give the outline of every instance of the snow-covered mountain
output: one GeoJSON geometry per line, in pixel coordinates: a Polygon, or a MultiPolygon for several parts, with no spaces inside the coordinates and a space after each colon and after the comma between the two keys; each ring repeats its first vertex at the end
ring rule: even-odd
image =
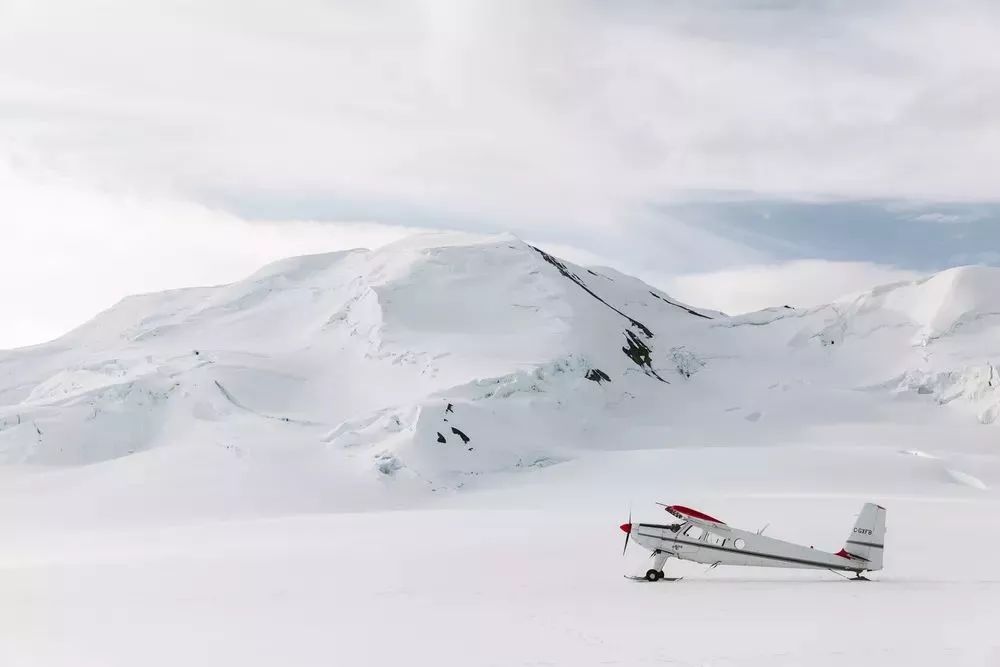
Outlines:
{"type": "Polygon", "coordinates": [[[890,285],[813,310],[781,307],[735,318],[683,304],[649,285],[615,271],[575,266],[510,236],[492,237],[435,234],[418,236],[375,251],[359,250],[283,260],[235,284],[130,297],[55,342],[0,354],[0,456],[5,463],[85,464],[180,447],[192,466],[300,465],[299,483],[358,480],[421,488],[459,487],[481,475],[547,465],[572,458],[581,450],[807,440],[817,430],[837,429],[848,440],[850,424],[892,424],[899,428],[982,428],[1000,415],[996,362],[1000,357],[1000,269],[959,267],[916,283],[890,285]]]}
{"type": "MultiPolygon", "coordinates": [[[[1000,357],[1000,269],[988,267],[956,267],[917,281],[882,286],[809,311],[774,309],[731,320],[735,323],[767,324],[768,331],[785,330],[791,348],[821,350],[830,361],[830,380],[845,388],[883,390],[902,395],[909,393],[932,397],[941,405],[962,398],[956,405],[973,413],[984,425],[995,422],[1000,411],[1000,378],[995,367],[1000,357]]],[[[797,354],[793,359],[802,362],[805,355],[797,354]]],[[[791,372],[802,372],[793,363],[791,372]]]]}

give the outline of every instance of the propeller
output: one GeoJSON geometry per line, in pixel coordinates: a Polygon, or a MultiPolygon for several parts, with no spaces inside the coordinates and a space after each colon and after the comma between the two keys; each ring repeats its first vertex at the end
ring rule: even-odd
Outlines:
{"type": "Polygon", "coordinates": [[[629,541],[632,525],[632,521],[631,506],[628,513],[628,522],[620,527],[626,534],[623,550],[623,558],[626,553],[629,541]]]}

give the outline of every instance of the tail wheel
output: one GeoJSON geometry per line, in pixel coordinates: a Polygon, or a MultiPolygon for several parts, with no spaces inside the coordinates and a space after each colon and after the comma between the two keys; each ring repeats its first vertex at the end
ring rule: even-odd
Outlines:
{"type": "Polygon", "coordinates": [[[654,582],[663,577],[662,571],[651,569],[647,571],[645,577],[647,581],[654,582]]]}

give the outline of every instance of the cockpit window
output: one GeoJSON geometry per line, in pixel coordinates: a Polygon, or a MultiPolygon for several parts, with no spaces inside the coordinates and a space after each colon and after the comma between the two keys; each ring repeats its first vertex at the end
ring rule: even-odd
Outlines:
{"type": "Polygon", "coordinates": [[[700,539],[705,531],[701,527],[692,524],[685,530],[684,535],[694,540],[700,539]]]}
{"type": "Polygon", "coordinates": [[[706,536],[705,541],[710,544],[718,546],[724,546],[726,539],[724,537],[711,532],[708,532],[706,536]]]}

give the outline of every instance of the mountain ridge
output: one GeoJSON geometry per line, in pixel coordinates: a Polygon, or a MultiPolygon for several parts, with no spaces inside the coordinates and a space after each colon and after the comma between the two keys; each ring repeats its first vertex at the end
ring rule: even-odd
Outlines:
{"type": "Polygon", "coordinates": [[[290,258],[273,263],[234,283],[129,297],[58,340],[0,354],[0,460],[6,463],[73,465],[96,463],[162,447],[205,446],[272,461],[294,450],[323,470],[433,489],[462,487],[479,476],[571,460],[582,450],[746,442],[782,442],[832,427],[834,416],[864,423],[887,411],[905,428],[929,418],[944,428],[967,421],[981,428],[1000,416],[994,361],[1000,354],[1000,319],[992,321],[999,269],[964,267],[909,283],[885,286],[814,309],[778,308],[733,317],[687,305],[627,274],[573,265],[513,237],[434,234],[412,237],[373,252],[360,249],[290,258]]]}

